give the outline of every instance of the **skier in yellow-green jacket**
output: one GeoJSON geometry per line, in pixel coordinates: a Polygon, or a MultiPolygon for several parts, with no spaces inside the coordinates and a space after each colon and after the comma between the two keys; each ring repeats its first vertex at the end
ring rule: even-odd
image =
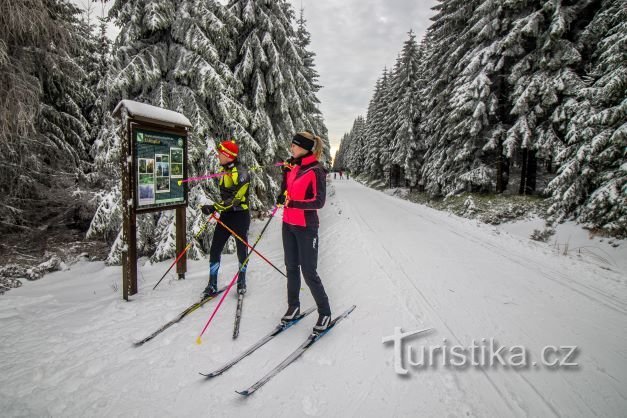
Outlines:
{"type": "MultiPolygon", "coordinates": [[[[250,175],[249,170],[238,161],[239,147],[233,140],[220,142],[217,149],[221,167],[220,171],[226,173],[220,177],[219,185],[221,201],[210,205],[202,206],[201,210],[206,215],[210,215],[217,211],[220,215],[220,220],[246,241],[251,219],[249,209],[249,195],[250,175]]],[[[215,295],[218,291],[218,275],[221,253],[231,233],[219,223],[216,226],[210,250],[209,282],[203,293],[203,297],[215,295]]],[[[239,240],[236,240],[237,252],[240,270],[247,256],[247,246],[239,240]]],[[[237,288],[239,293],[246,293],[246,265],[239,273],[237,288]]]]}

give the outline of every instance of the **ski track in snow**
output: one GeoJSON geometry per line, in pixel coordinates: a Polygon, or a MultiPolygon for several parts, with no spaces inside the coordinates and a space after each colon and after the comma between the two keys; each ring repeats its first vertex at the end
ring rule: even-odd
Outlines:
{"type": "MultiPolygon", "coordinates": [[[[315,312],[222,375],[208,381],[197,374],[217,368],[269,332],[285,309],[285,279],[253,255],[248,272],[249,287],[238,340],[231,340],[236,297],[231,293],[198,346],[193,342],[219,299],[212,301],[139,348],[131,343],[148,335],[195,301],[207,282],[208,260],[189,261],[186,281],[178,281],[171,273],[154,292],[151,287],[171,262],[140,265],[140,292],[127,304],[113,288],[120,280],[120,267],[106,267],[101,263],[78,263],[70,271],[52,273],[40,281],[28,283],[0,298],[0,406],[3,416],[265,416],[280,417],[307,416],[622,416],[627,408],[627,293],[624,272],[609,271],[572,257],[555,256],[548,245],[517,238],[482,225],[378,192],[352,181],[332,181],[326,206],[321,212],[319,272],[336,314],[356,303],[357,309],[302,357],[249,398],[241,398],[233,392],[248,386],[278,363],[307,337],[316,318],[315,312]],[[408,330],[435,328],[431,333],[407,340],[414,348],[447,343],[470,346],[472,340],[494,337],[503,346],[524,345],[536,361],[545,345],[578,345],[578,370],[506,369],[411,368],[408,376],[395,375],[393,346],[380,342],[398,326],[408,330]]],[[[256,249],[283,268],[280,219],[275,219],[256,249]]],[[[236,256],[223,255],[219,284],[227,284],[236,270],[236,256]]],[[[314,303],[303,280],[302,307],[314,303]]],[[[253,241],[263,224],[255,221],[249,236],[253,241]]]]}

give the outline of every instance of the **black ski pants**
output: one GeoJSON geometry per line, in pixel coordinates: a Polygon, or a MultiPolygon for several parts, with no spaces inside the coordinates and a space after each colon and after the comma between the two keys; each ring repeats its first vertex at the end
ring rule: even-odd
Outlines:
{"type": "Polygon", "coordinates": [[[320,278],[317,273],[318,243],[318,228],[297,226],[283,223],[282,234],[286,268],[288,278],[287,282],[288,304],[291,306],[300,306],[299,295],[301,280],[301,272],[310,290],[317,305],[319,314],[324,315],[331,315],[328,298],[320,278]]]}
{"type": "MultiPolygon", "coordinates": [[[[248,243],[248,231],[251,220],[249,211],[235,211],[225,212],[220,215],[220,220],[248,243]]],[[[212,241],[210,251],[210,263],[219,263],[222,251],[231,233],[219,223],[217,222],[212,241]]],[[[240,265],[244,262],[247,256],[248,249],[246,245],[236,238],[236,242],[237,254],[240,265]]]]}

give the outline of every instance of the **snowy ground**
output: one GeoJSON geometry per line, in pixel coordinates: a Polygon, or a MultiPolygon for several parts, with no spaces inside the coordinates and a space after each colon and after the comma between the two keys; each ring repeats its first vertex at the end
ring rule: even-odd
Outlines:
{"type": "MultiPolygon", "coordinates": [[[[87,262],[76,264],[68,271],[54,273],[0,297],[0,408],[3,416],[214,416],[370,416],[624,416],[627,406],[627,272],[625,243],[616,248],[598,238],[586,245],[609,253],[600,257],[572,250],[585,235],[569,225],[546,244],[528,241],[530,225],[489,226],[443,213],[365,187],[353,181],[334,181],[327,207],[321,211],[319,270],[336,314],[351,304],[357,304],[355,312],[289,368],[249,398],[242,398],[233,391],[246,388],[306,338],[316,318],[313,314],[220,377],[205,382],[198,374],[216,368],[273,328],[285,308],[285,280],[256,257],[249,268],[249,287],[239,339],[231,340],[235,297],[231,294],[199,346],[194,342],[216,301],[209,304],[143,346],[136,349],[131,342],[149,334],[196,299],[206,283],[208,262],[189,262],[187,281],[165,280],[155,292],[150,288],[170,263],[140,266],[140,293],[129,303],[120,300],[120,269],[87,262]],[[503,346],[523,345],[536,359],[544,346],[577,345],[576,367],[567,369],[529,368],[410,368],[407,376],[394,374],[394,345],[382,343],[382,337],[392,335],[396,326],[408,331],[432,327],[434,332],[406,342],[413,347],[459,344],[470,347],[472,340],[495,338],[503,346]],[[555,245],[566,236],[571,244],[565,256],[555,245]]],[[[274,222],[257,248],[275,263],[281,263],[280,222],[274,222]]],[[[220,282],[225,283],[235,273],[235,255],[224,256],[220,282]]],[[[302,295],[303,307],[312,304],[307,288],[302,295]]],[[[255,237],[262,224],[255,223],[250,236],[255,237]]]]}

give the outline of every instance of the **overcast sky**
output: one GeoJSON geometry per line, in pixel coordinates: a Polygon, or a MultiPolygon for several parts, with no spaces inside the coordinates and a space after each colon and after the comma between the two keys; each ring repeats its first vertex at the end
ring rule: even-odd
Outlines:
{"type": "MultiPolygon", "coordinates": [[[[431,23],[430,18],[433,14],[431,8],[436,4],[436,0],[302,0],[307,26],[312,38],[311,50],[317,54],[315,63],[320,76],[320,83],[323,87],[318,96],[321,102],[321,109],[324,115],[333,151],[335,151],[343,134],[349,131],[355,118],[360,114],[365,115],[375,82],[381,75],[384,68],[393,66],[410,29],[414,31],[419,42],[431,23]]],[[[301,0],[291,0],[295,9],[300,10],[301,0]]]]}
{"type": "MultiPolygon", "coordinates": [[[[410,29],[414,31],[419,42],[431,22],[429,18],[434,14],[431,8],[436,4],[437,0],[290,0],[298,13],[302,5],[305,10],[305,17],[312,39],[311,50],[317,54],[315,62],[323,88],[318,94],[334,153],[343,134],[349,131],[355,118],[360,114],[365,115],[375,82],[385,67],[393,66],[410,29]]],[[[90,0],[72,0],[84,8],[90,0]]],[[[100,15],[101,7],[97,5],[94,11],[96,16],[100,15]]]]}

